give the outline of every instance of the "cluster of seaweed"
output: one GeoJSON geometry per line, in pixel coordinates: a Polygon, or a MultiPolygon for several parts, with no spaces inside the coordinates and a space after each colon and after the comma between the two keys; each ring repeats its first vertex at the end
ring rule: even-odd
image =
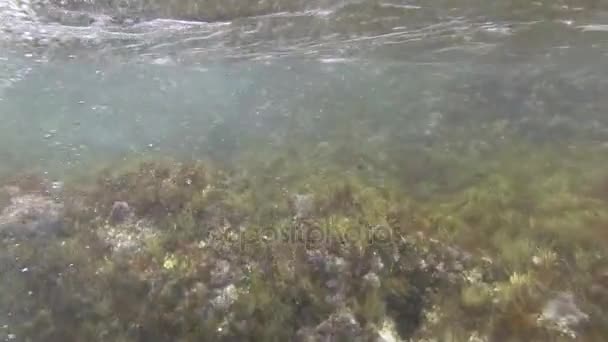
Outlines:
{"type": "Polygon", "coordinates": [[[608,300],[608,268],[605,257],[608,191],[603,148],[588,146],[576,147],[519,145],[513,142],[484,150],[464,146],[459,154],[440,145],[386,149],[390,158],[323,143],[308,150],[288,148],[282,153],[260,150],[220,167],[209,161],[144,160],[106,168],[91,179],[75,179],[64,184],[61,194],[51,194],[43,181],[31,178],[6,182],[0,203],[5,209],[16,196],[31,194],[62,203],[62,229],[50,234],[23,233],[2,228],[0,299],[5,338],[27,341],[286,341],[356,341],[435,340],[456,341],[603,340],[608,334],[604,308],[608,300]]]}

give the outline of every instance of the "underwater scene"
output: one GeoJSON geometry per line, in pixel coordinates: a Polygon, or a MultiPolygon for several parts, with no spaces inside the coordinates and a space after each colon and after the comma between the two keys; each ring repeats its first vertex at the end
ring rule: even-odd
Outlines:
{"type": "Polygon", "coordinates": [[[171,342],[176,341],[427,342],[608,341],[608,1],[593,0],[0,0],[0,341],[46,341],[171,342]]]}

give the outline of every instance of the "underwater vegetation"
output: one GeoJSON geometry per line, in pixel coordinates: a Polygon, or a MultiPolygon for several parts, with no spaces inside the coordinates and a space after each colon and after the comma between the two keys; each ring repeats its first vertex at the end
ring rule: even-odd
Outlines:
{"type": "Polygon", "coordinates": [[[5,178],[0,196],[1,337],[12,341],[562,341],[604,341],[608,335],[608,264],[605,257],[608,240],[608,181],[605,148],[590,145],[568,146],[509,142],[480,148],[452,143],[450,152],[441,144],[384,148],[387,155],[325,142],[308,148],[267,151],[258,148],[228,162],[149,159],[105,166],[91,176],[68,179],[60,186],[35,176],[5,178]]]}

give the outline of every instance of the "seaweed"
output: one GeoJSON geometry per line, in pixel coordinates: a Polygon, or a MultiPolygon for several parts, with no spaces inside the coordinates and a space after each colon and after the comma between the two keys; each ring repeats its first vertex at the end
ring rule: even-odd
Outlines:
{"type": "MultiPolygon", "coordinates": [[[[137,160],[95,168],[97,176],[67,179],[62,193],[54,199],[64,204],[62,233],[55,236],[26,236],[4,232],[0,260],[3,271],[1,304],[12,313],[7,330],[26,341],[56,340],[143,341],[255,341],[316,340],[328,337],[368,340],[390,333],[403,339],[498,340],[597,340],[607,335],[604,310],[608,297],[605,257],[607,215],[603,151],[593,146],[568,147],[509,142],[495,145],[459,144],[461,133],[453,132],[444,138],[454,149],[447,152],[442,144],[387,148],[384,156],[374,149],[358,151],[335,143],[310,146],[297,141],[278,153],[254,146],[220,168],[215,162],[161,159],[137,160]],[[556,293],[566,293],[575,298],[580,320],[559,326],[546,311],[556,293]]],[[[46,180],[32,176],[22,181],[6,180],[0,203],[4,207],[23,193],[51,197],[46,180]]],[[[498,126],[502,133],[508,136],[509,127],[498,126]]]]}

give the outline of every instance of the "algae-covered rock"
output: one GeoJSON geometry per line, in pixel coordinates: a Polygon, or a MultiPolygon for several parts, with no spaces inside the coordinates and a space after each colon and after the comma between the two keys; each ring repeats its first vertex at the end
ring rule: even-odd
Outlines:
{"type": "Polygon", "coordinates": [[[130,254],[139,252],[145,247],[147,242],[157,237],[158,235],[158,230],[149,220],[141,219],[139,220],[128,220],[119,224],[108,224],[104,225],[98,229],[98,237],[110,247],[113,252],[130,254]]]}
{"type": "Polygon", "coordinates": [[[129,220],[134,213],[132,209],[129,206],[127,202],[121,201],[116,201],[112,206],[109,217],[109,224],[119,224],[129,220]]]}
{"type": "Polygon", "coordinates": [[[229,261],[224,259],[214,260],[214,266],[211,270],[209,274],[209,282],[210,286],[215,287],[220,287],[225,286],[232,281],[236,279],[239,272],[232,267],[229,261]]]}
{"type": "Polygon", "coordinates": [[[582,323],[588,321],[589,316],[580,309],[577,305],[573,294],[569,292],[562,292],[547,301],[542,310],[542,314],[539,318],[540,322],[550,328],[558,331],[573,338],[576,338],[578,329],[582,323]]]}
{"type": "Polygon", "coordinates": [[[63,204],[55,201],[48,197],[36,194],[25,194],[15,196],[10,199],[10,204],[1,211],[0,216],[0,232],[11,234],[18,236],[56,234],[62,229],[63,209],[63,204]]]}
{"type": "MultiPolygon", "coordinates": [[[[588,294],[602,304],[607,297],[602,234],[607,222],[605,195],[585,193],[577,177],[586,177],[587,164],[568,165],[576,175],[554,171],[561,159],[529,156],[528,163],[514,163],[507,152],[499,161],[455,172],[474,172],[481,167],[492,171],[474,182],[432,193],[422,199],[409,197],[407,180],[374,182],[360,175],[322,168],[322,172],[288,159],[256,168],[244,162],[223,172],[198,162],[149,162],[104,171],[96,184],[67,184],[60,197],[67,207],[34,188],[4,193],[0,199],[2,232],[46,231],[46,222],[60,222],[68,228],[60,241],[21,241],[15,246],[9,238],[0,255],[11,274],[0,283],[4,291],[16,294],[10,308],[27,307],[20,313],[19,334],[32,340],[211,341],[379,341],[424,340],[503,341],[546,340],[564,332],[585,341],[585,327],[592,326],[595,334],[602,335],[604,309],[584,296],[588,294]],[[550,295],[568,286],[578,299],[575,304],[572,295],[550,295]]],[[[446,169],[463,167],[464,161],[441,164],[446,169]]]]}
{"type": "Polygon", "coordinates": [[[369,286],[372,288],[379,288],[381,284],[381,281],[377,274],[373,272],[369,272],[363,276],[363,280],[367,286],[369,286]]]}
{"type": "Polygon", "coordinates": [[[315,208],[315,200],[313,194],[296,194],[291,197],[290,202],[292,209],[295,214],[295,218],[300,219],[307,218],[311,216],[314,212],[315,208]]]}
{"type": "Polygon", "coordinates": [[[337,341],[366,341],[365,330],[360,325],[351,311],[347,310],[342,310],[333,314],[314,328],[304,328],[297,332],[299,341],[306,342],[337,341]]]}
{"type": "Polygon", "coordinates": [[[234,284],[230,284],[222,288],[217,291],[217,295],[210,301],[214,309],[222,311],[228,309],[238,298],[238,291],[234,284]]]}

